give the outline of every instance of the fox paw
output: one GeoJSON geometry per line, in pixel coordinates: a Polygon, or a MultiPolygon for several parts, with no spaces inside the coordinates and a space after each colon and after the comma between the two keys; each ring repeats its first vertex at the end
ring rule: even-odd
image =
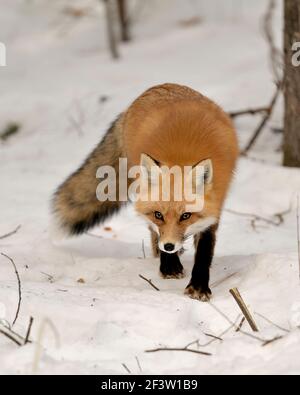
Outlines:
{"type": "Polygon", "coordinates": [[[165,273],[160,272],[161,277],[164,279],[181,279],[185,277],[185,273],[183,269],[181,272],[165,273]]]}
{"type": "Polygon", "coordinates": [[[160,273],[163,279],[179,279],[183,278],[185,274],[184,269],[177,255],[173,254],[175,255],[170,255],[168,258],[171,260],[164,262],[162,262],[160,266],[160,273]]]}
{"type": "Polygon", "coordinates": [[[185,290],[185,295],[188,295],[190,298],[204,302],[209,302],[212,295],[212,293],[210,289],[209,288],[204,291],[201,287],[199,287],[195,288],[193,285],[189,285],[185,290]]]}

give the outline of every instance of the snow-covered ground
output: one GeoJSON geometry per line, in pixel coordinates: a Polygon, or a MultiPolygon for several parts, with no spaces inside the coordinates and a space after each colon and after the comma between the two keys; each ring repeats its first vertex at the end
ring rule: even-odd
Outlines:
{"type": "MultiPolygon", "coordinates": [[[[203,304],[182,295],[188,280],[162,280],[158,273],[158,260],[151,258],[147,229],[130,207],[105,225],[112,229],[96,228],[88,235],[54,244],[49,237],[49,202],[54,189],[84,158],[97,143],[112,120],[144,89],[161,82],[174,82],[189,85],[214,99],[228,110],[266,105],[274,91],[266,44],[261,34],[261,18],[268,2],[232,0],[221,7],[219,1],[152,0],[147,2],[133,1],[134,41],[121,46],[121,60],[113,63],[106,48],[105,29],[100,1],[72,1],[72,6],[86,7],[86,15],[77,19],[69,15],[70,1],[50,1],[0,0],[0,41],[7,46],[7,67],[0,67],[0,131],[11,121],[21,124],[20,132],[0,145],[0,236],[21,225],[18,233],[0,241],[0,251],[13,258],[21,278],[22,300],[20,314],[13,330],[25,336],[30,315],[34,318],[31,344],[19,348],[4,336],[0,336],[0,373],[31,373],[37,360],[38,338],[42,346],[42,353],[37,365],[37,373],[127,374],[124,363],[132,373],[159,374],[224,374],[228,373],[275,374],[300,373],[300,291],[296,223],[296,198],[300,183],[300,170],[280,167],[280,136],[270,129],[282,127],[282,103],[278,104],[272,119],[251,154],[252,159],[241,159],[226,209],[244,213],[250,213],[277,220],[272,216],[291,207],[280,227],[258,220],[254,226],[250,218],[224,211],[212,273],[213,304],[203,304]],[[260,330],[257,336],[263,339],[284,338],[263,347],[261,341],[232,329],[207,346],[212,339],[204,333],[219,336],[231,326],[220,310],[232,321],[241,321],[240,311],[228,290],[237,286],[252,311],[260,330]],[[144,353],[148,349],[159,347],[181,347],[199,339],[199,350],[211,353],[210,357],[184,352],[144,353]],[[156,291],[140,278],[139,273],[151,280],[161,291],[156,291]],[[41,326],[49,321],[55,326],[58,340],[48,324],[41,336],[41,326]],[[186,23],[199,14],[201,22],[186,23]],[[144,239],[146,259],[142,256],[144,239]],[[262,316],[287,330],[280,329],[262,316]]],[[[17,282],[13,268],[5,256],[0,256],[0,318],[13,322],[18,299],[17,282]]],[[[257,116],[239,118],[236,123],[242,147],[247,141],[259,120],[257,116]]],[[[192,250],[182,258],[187,272],[192,271],[192,250]]],[[[277,12],[275,29],[280,43],[280,12],[277,12]]],[[[244,324],[244,332],[252,333],[248,325],[244,324]]]]}

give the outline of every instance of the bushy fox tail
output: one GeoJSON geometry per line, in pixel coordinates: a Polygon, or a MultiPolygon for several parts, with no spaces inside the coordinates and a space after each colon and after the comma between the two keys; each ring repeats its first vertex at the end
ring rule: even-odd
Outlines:
{"type": "Polygon", "coordinates": [[[96,192],[99,181],[96,177],[97,169],[101,166],[114,166],[117,176],[119,167],[119,158],[125,156],[123,152],[122,133],[122,114],[110,127],[103,139],[95,149],[88,157],[81,167],[68,178],[57,190],[53,198],[52,203],[55,221],[66,234],[73,235],[79,235],[94,226],[101,223],[120,209],[124,202],[114,201],[100,201],[97,199],[96,192]]]}

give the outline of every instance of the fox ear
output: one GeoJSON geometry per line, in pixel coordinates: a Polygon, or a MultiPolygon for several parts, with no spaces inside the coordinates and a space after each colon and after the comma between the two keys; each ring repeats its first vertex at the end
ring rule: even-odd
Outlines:
{"type": "MultiPolygon", "coordinates": [[[[193,167],[193,171],[194,175],[199,174],[203,174],[204,176],[204,184],[207,185],[211,184],[213,180],[213,166],[212,161],[211,159],[207,159],[200,162],[195,166],[193,167]]],[[[197,182],[203,182],[202,178],[201,180],[197,180],[197,182]]]]}
{"type": "Polygon", "coordinates": [[[160,167],[159,162],[158,162],[154,159],[148,155],[143,153],[141,154],[140,165],[144,167],[149,171],[151,171],[151,168],[154,167],[160,167]]]}
{"type": "Polygon", "coordinates": [[[144,177],[152,180],[153,177],[161,171],[161,170],[159,165],[160,164],[148,155],[143,153],[141,154],[140,165],[142,169],[142,173],[144,177]]]}

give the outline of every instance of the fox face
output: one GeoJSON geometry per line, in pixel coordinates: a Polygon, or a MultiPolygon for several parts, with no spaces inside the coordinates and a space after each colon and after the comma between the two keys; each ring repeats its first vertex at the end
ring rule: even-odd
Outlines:
{"type": "Polygon", "coordinates": [[[169,178],[169,183],[163,183],[163,167],[156,161],[143,153],[141,157],[142,179],[141,185],[147,185],[146,191],[141,193],[135,205],[136,211],[146,219],[152,231],[157,234],[159,250],[171,254],[182,250],[184,242],[193,236],[202,232],[217,222],[218,218],[218,212],[214,203],[212,183],[213,183],[213,172],[212,163],[209,159],[201,162],[190,169],[181,180],[175,179],[175,176],[169,178]],[[187,180],[189,180],[191,189],[202,196],[193,195],[192,199],[187,200],[183,188],[188,188],[188,184],[187,180]],[[166,199],[166,192],[163,188],[170,188],[169,195],[169,199],[166,199]],[[175,196],[176,192],[181,191],[181,199],[175,196]],[[156,178],[152,177],[154,173],[158,176],[156,178]]]}

